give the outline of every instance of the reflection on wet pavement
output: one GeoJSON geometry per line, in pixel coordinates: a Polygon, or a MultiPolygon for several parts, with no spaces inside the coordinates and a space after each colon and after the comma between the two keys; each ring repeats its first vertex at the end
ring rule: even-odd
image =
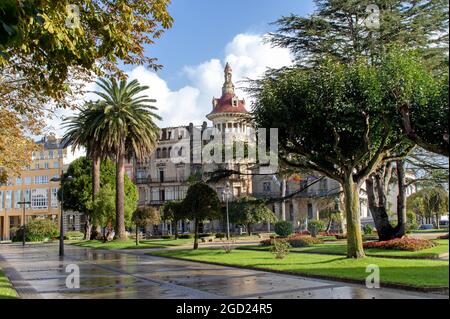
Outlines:
{"type": "Polygon", "coordinates": [[[448,298],[448,296],[428,294],[389,289],[368,289],[361,285],[354,285],[337,282],[321,280],[249,270],[170,259],[160,257],[96,250],[66,245],[66,257],[59,258],[57,244],[39,244],[27,245],[24,249],[20,244],[0,245],[0,265],[10,278],[22,298],[141,298],[176,298],[189,299],[196,298],[299,298],[303,299],[320,298],[344,299],[375,298],[448,298]],[[66,266],[70,264],[77,264],[80,270],[80,288],[66,288],[66,266]]]}

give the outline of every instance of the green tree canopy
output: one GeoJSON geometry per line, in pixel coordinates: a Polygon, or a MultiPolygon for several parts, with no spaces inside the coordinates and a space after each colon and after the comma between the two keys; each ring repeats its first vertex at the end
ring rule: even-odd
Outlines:
{"type": "Polygon", "coordinates": [[[439,88],[439,83],[414,55],[397,52],[388,55],[375,66],[364,59],[345,64],[338,61],[328,60],[313,69],[292,68],[269,72],[262,80],[256,81],[252,90],[255,98],[253,110],[256,127],[278,127],[279,150],[281,160],[291,166],[300,169],[312,169],[340,182],[344,189],[348,234],[348,257],[363,256],[359,216],[359,189],[363,181],[383,162],[394,156],[406,156],[413,144],[405,140],[401,127],[401,119],[397,109],[404,103],[412,103],[426,107],[431,97],[439,88]]]}
{"type": "Polygon", "coordinates": [[[193,220],[195,225],[195,232],[194,249],[198,249],[198,229],[199,223],[205,220],[209,220],[222,217],[221,214],[221,206],[220,201],[215,190],[203,182],[197,182],[189,187],[185,198],[182,205],[188,219],[193,220]]]}
{"type": "Polygon", "coordinates": [[[150,206],[141,206],[143,207],[138,207],[133,213],[132,218],[132,222],[135,224],[136,228],[136,245],[140,244],[139,243],[139,227],[145,227],[148,225],[152,225],[159,224],[161,220],[161,215],[159,211],[154,207],[150,206]]]}
{"type": "Polygon", "coordinates": [[[230,203],[230,211],[229,209],[231,223],[243,225],[247,226],[247,231],[250,236],[251,234],[251,225],[266,222],[274,223],[278,220],[275,215],[267,206],[265,202],[249,196],[244,196],[230,203]]]}

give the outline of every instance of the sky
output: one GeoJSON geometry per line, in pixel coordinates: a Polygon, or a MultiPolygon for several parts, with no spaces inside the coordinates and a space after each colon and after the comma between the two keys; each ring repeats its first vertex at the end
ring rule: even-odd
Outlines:
{"type": "MultiPolygon", "coordinates": [[[[285,15],[293,14],[304,15],[312,14],[314,7],[313,0],[173,0],[168,10],[174,19],[173,27],[165,32],[153,45],[145,47],[146,56],[158,58],[158,63],[163,65],[163,69],[155,72],[140,66],[122,66],[131,79],[138,79],[141,84],[149,86],[146,94],[157,101],[155,105],[164,120],[156,122],[160,127],[186,125],[192,122],[199,125],[206,120],[205,115],[212,110],[211,102],[213,97],[220,97],[223,80],[223,68],[228,61],[233,69],[233,80],[237,88],[237,94],[241,98],[249,99],[239,87],[243,86],[242,80],[246,78],[255,79],[262,75],[267,68],[277,68],[292,64],[292,57],[287,49],[274,48],[262,41],[265,34],[277,28],[270,23],[285,15]]],[[[65,133],[61,125],[61,118],[70,115],[72,111],[58,111],[53,119],[48,122],[50,130],[55,131],[60,136],[65,133]]],[[[82,150],[69,155],[68,162],[83,154],[82,150]]],[[[84,99],[91,99],[93,95],[86,95],[84,99]]],[[[95,89],[94,85],[90,84],[88,89],[95,89]]]]}

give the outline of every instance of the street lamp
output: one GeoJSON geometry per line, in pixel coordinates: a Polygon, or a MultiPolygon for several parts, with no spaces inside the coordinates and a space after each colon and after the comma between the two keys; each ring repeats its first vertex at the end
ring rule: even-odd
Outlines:
{"type": "Polygon", "coordinates": [[[228,201],[229,203],[229,198],[231,194],[230,185],[228,181],[225,188],[222,192],[222,197],[223,199],[226,203],[226,213],[227,231],[227,240],[231,239],[230,238],[230,234],[229,215],[229,206],[228,201]]]}
{"type": "Polygon", "coordinates": [[[60,177],[54,177],[49,181],[54,182],[61,182],[61,197],[60,204],[61,208],[60,227],[59,249],[59,254],[60,256],[64,256],[64,229],[63,222],[64,212],[63,208],[64,196],[64,182],[73,180],[73,176],[64,176],[64,173],[62,172],[60,177]]]}
{"type": "Polygon", "coordinates": [[[23,231],[22,238],[23,236],[22,245],[25,246],[26,228],[25,229],[26,223],[26,213],[25,208],[26,210],[26,205],[30,205],[32,203],[29,201],[25,201],[25,199],[22,201],[16,203],[23,206],[23,231]]]}

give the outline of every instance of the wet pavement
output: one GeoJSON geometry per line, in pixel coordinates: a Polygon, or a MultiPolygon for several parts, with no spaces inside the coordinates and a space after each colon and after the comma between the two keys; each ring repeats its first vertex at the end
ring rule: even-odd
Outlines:
{"type": "Polygon", "coordinates": [[[358,285],[286,275],[185,261],[145,255],[138,253],[115,252],[90,249],[65,245],[66,254],[62,259],[58,255],[58,246],[54,244],[35,244],[24,247],[16,244],[1,244],[0,249],[0,266],[10,279],[22,298],[137,298],[141,299],[150,298],[154,299],[163,298],[196,299],[206,298],[213,299],[240,298],[331,299],[364,299],[381,298],[385,299],[422,298],[449,298],[445,295],[431,294],[385,288],[377,289],[367,289],[362,285],[358,285]],[[68,274],[66,266],[76,264],[80,269],[80,288],[68,288],[66,284],[68,274]]]}

